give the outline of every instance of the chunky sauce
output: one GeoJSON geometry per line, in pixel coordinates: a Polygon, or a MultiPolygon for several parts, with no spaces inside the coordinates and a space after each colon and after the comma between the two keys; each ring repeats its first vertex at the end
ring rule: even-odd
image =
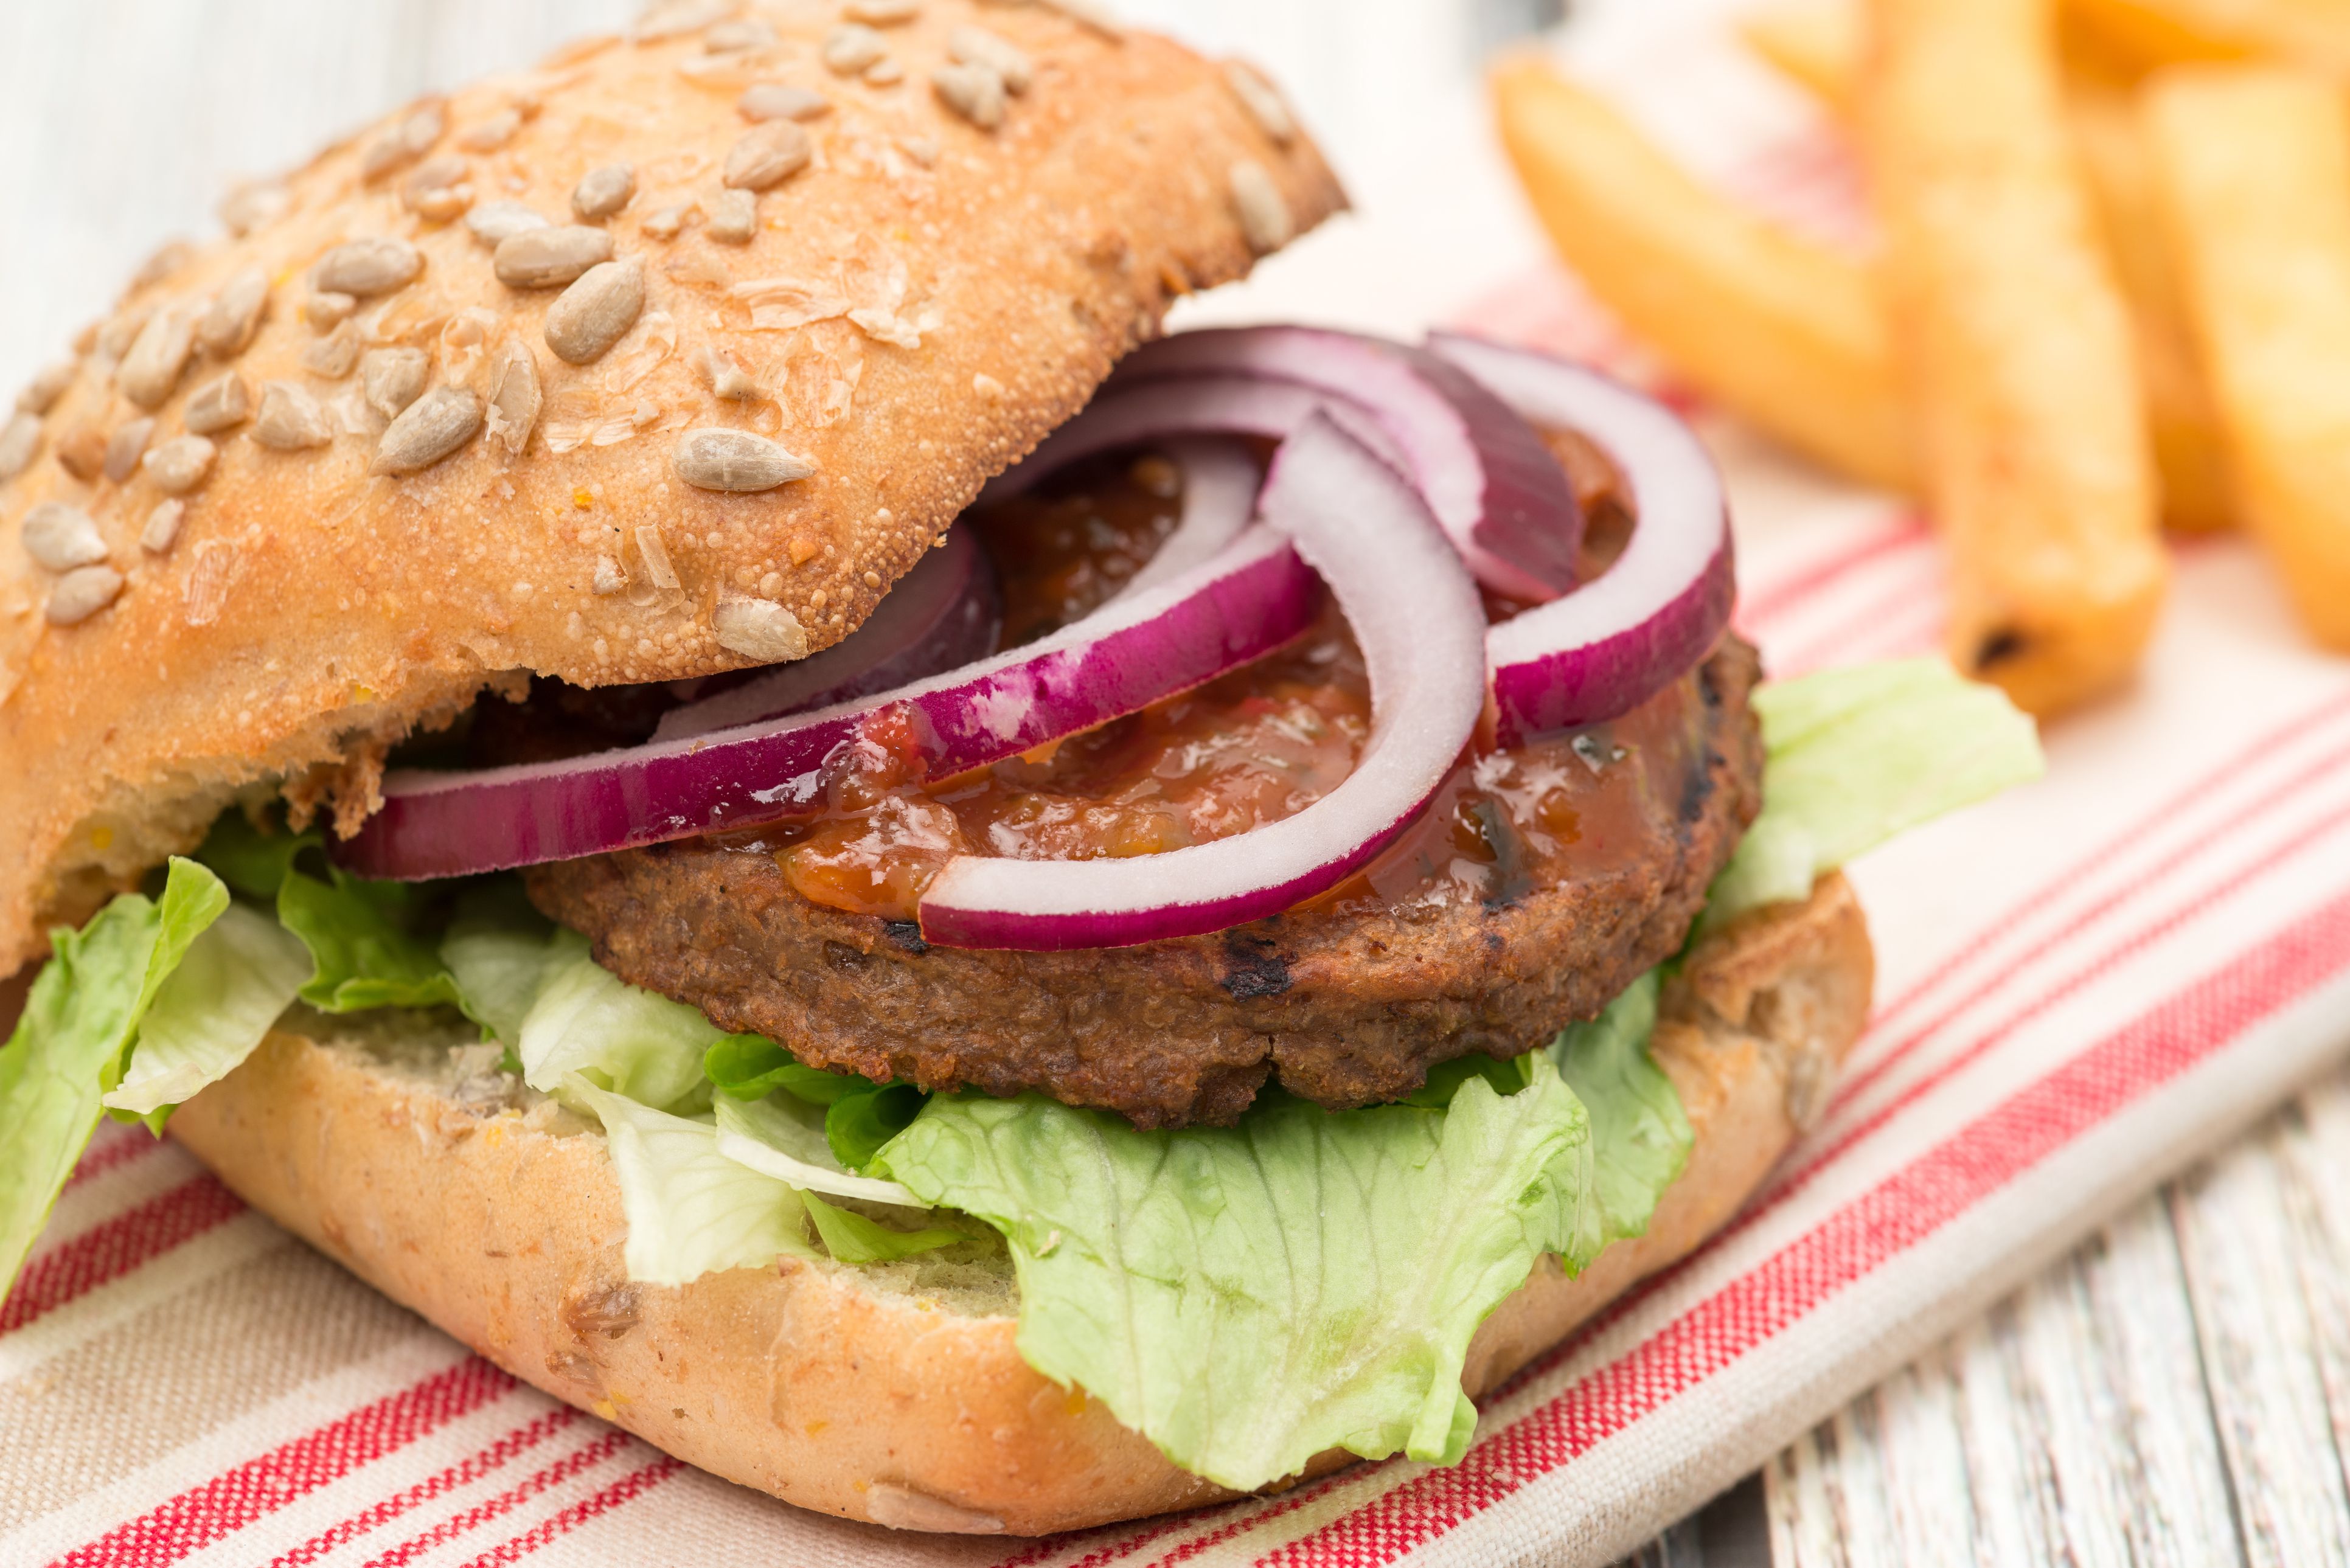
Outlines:
{"type": "MultiPolygon", "coordinates": [[[[1370,728],[1369,688],[1362,658],[1341,616],[1326,607],[1312,629],[1289,647],[1216,681],[1028,756],[953,779],[926,779],[906,715],[887,710],[830,768],[824,807],[815,817],[724,836],[729,847],[774,855],[795,888],[816,904],[890,919],[912,919],[928,882],[955,855],[1079,859],[1149,855],[1242,833],[1300,812],[1347,777],[1370,728]]],[[[1421,819],[1365,871],[1314,902],[1345,910],[1430,911],[1465,901],[1505,904],[1534,888],[1609,870],[1673,828],[1693,769],[1703,767],[1704,715],[1693,676],[1618,721],[1506,752],[1474,743],[1421,819]]],[[[967,515],[1004,580],[1006,646],[1039,637],[1105,603],[1172,531],[1180,509],[1180,471],[1156,456],[1099,460],[1073,469],[1045,489],[967,515]]],[[[1604,459],[1571,436],[1552,441],[1591,517],[1586,576],[1606,568],[1629,531],[1604,459]]],[[[1523,607],[1488,597],[1488,615],[1502,619],[1523,607]]]]}

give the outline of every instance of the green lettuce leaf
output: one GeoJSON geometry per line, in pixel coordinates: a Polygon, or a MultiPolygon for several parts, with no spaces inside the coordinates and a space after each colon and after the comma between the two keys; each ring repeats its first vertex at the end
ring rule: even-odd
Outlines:
{"type": "Polygon", "coordinates": [[[568,955],[549,967],[518,1030],[515,1044],[525,1082],[542,1092],[567,1096],[571,1084],[581,1079],[650,1107],[674,1111],[702,1108],[711,1092],[702,1068],[705,1053],[723,1034],[697,1010],[629,985],[594,962],[585,940],[567,931],[556,939],[568,955]]]}
{"type": "Polygon", "coordinates": [[[175,971],[162,982],[139,1030],[136,1046],[117,1087],[102,1098],[105,1107],[152,1118],[151,1125],[160,1127],[161,1115],[241,1065],[295,998],[313,970],[309,951],[275,920],[243,905],[231,904],[192,942],[175,971]]]}
{"type": "Polygon", "coordinates": [[[776,1043],[756,1033],[727,1034],[712,1045],[704,1057],[704,1072],[720,1094],[743,1101],[758,1101],[780,1090],[807,1104],[825,1107],[853,1093],[869,1092],[874,1085],[862,1078],[805,1066],[776,1043]]]}
{"type": "Polygon", "coordinates": [[[1752,699],[1766,746],[1762,813],[1711,888],[1704,924],[1713,927],[1756,905],[1807,897],[1814,879],[1901,832],[2040,775],[2044,766],[2033,725],[1997,688],[1964,680],[1940,659],[1922,659],[1834,670],[1759,687],[1752,699]]]}
{"type": "Polygon", "coordinates": [[[741,1267],[767,1267],[780,1255],[818,1256],[805,1236],[805,1205],[791,1186],[756,1172],[718,1153],[716,1127],[707,1121],[671,1115],[603,1089],[576,1074],[566,1086],[567,1096],[598,1116],[604,1127],[629,1223],[623,1259],[630,1280],[680,1286],[709,1272],[741,1267]]]}
{"type": "Polygon", "coordinates": [[[1597,1019],[1568,1027],[1546,1052],[1589,1115],[1592,1128],[1594,1217],[1600,1228],[1597,1237],[1585,1240],[1586,1250],[1645,1234],[1658,1202],[1686,1165],[1694,1136],[1675,1087],[1648,1051],[1658,1016],[1659,977],[1653,970],[1634,982],[1597,1019]]]}
{"type": "Polygon", "coordinates": [[[340,1013],[390,1006],[421,1007],[457,1003],[458,987],[431,944],[410,933],[424,895],[411,884],[364,881],[332,867],[326,883],[294,869],[286,872],[276,898],[279,922],[303,942],[313,957],[313,973],[301,989],[300,999],[323,1012],[340,1013]]]}
{"type": "Polygon", "coordinates": [[[930,1228],[910,1232],[893,1230],[862,1214],[836,1207],[811,1192],[802,1192],[801,1199],[830,1256],[837,1262],[853,1264],[897,1261],[966,1239],[951,1229],[930,1228]]]}
{"type": "Polygon", "coordinates": [[[746,1103],[722,1093],[713,1106],[722,1154],[802,1190],[913,1207],[923,1207],[910,1191],[899,1183],[857,1175],[846,1170],[833,1152],[825,1131],[825,1110],[783,1095],[746,1103]]]}
{"type": "Polygon", "coordinates": [[[316,830],[299,835],[285,832],[264,834],[238,810],[231,809],[217,819],[192,857],[216,873],[234,892],[261,901],[275,901],[297,857],[307,850],[323,848],[323,835],[316,830]]]}
{"type": "Polygon", "coordinates": [[[549,978],[586,956],[590,947],[585,938],[544,919],[521,896],[519,887],[507,882],[463,899],[437,950],[455,987],[458,1007],[490,1037],[510,1047],[519,1047],[523,1025],[549,978]]]}
{"type": "Polygon", "coordinates": [[[1482,1075],[1466,1077],[1444,1111],[1401,1105],[1336,1113],[1269,1093],[1233,1127],[1140,1133],[1119,1117],[1042,1100],[935,1096],[877,1162],[925,1201],[976,1214],[1004,1233],[1022,1284],[1019,1348],[1031,1365],[1065,1386],[1082,1386],[1184,1468],[1243,1490],[1288,1476],[1324,1449],[1452,1462],[1464,1452],[1476,1418],[1459,1380],[1475,1327],[1551,1251],[1579,1271],[1607,1227],[1594,1214],[1591,1121],[1554,1064],[1540,1057],[1519,1093],[1499,1095],[1482,1075]]]}
{"type": "Polygon", "coordinates": [[[5,1296],[102,1115],[101,1097],[117,1084],[143,1018],[193,943],[229,908],[229,891],[215,874],[193,861],[173,857],[160,903],[136,894],[116,898],[78,932],[62,926],[51,933],[53,955],[35,981],[17,1025],[0,1053],[0,1296],[5,1296]]]}
{"type": "Polygon", "coordinates": [[[880,1149],[914,1122],[931,1097],[910,1084],[877,1085],[855,1079],[849,1089],[829,1103],[825,1118],[825,1134],[835,1157],[845,1168],[855,1171],[868,1170],[880,1149]]]}

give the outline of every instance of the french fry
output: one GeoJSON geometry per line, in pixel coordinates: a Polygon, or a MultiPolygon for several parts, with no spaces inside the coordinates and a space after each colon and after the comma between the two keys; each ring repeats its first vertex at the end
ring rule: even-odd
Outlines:
{"type": "Polygon", "coordinates": [[[2167,223],[2227,436],[2241,506],[2312,635],[2330,647],[2350,649],[2350,120],[2336,84],[2319,75],[2281,67],[2183,67],[2149,79],[2142,105],[2167,223]]]}
{"type": "Polygon", "coordinates": [[[1766,61],[1812,92],[1831,112],[1848,117],[1859,72],[1863,34],[1859,0],[1781,0],[1741,16],[1737,27],[1747,44],[1766,61]]]}
{"type": "Polygon", "coordinates": [[[2128,314],[2104,254],[2064,118],[2049,0],[1874,0],[1861,123],[1886,248],[1886,289],[1918,412],[1929,493],[1948,542],[1951,568],[1950,656],[1960,668],[1999,684],[2027,711],[2048,715],[2109,691],[2128,678],[2156,620],[2168,570],[2157,534],[2157,483],[2143,417],[2128,314]]]}
{"type": "MultiPolygon", "coordinates": [[[[2059,29],[2067,108],[2115,269],[2130,309],[2167,526],[2194,533],[2231,524],[2220,431],[2198,364],[2155,209],[2150,172],[2127,71],[2097,39],[2074,27],[2059,29]]],[[[1848,120],[1854,111],[1863,47],[1862,0],[1789,0],[1745,15],[1739,23],[1744,38],[1764,59],[1813,92],[1832,113],[1848,120]]]]}
{"type": "Polygon", "coordinates": [[[2085,28],[2143,66],[2272,57],[2340,78],[2350,78],[2350,9],[2336,0],[2070,0],[2072,11],[2085,28]]]}
{"type": "Polygon", "coordinates": [[[2200,532],[2227,528],[2234,521],[2227,482],[2224,440],[2189,326],[2183,295],[2163,232],[2149,151],[2131,88],[2120,80],[2075,68],[2067,74],[2065,94],[2069,119],[2116,274],[2129,308],[2148,431],[2160,479],[2163,522],[2176,530],[2200,532]]]}
{"type": "Polygon", "coordinates": [[[1492,82],[1501,136],[1541,219],[1561,254],[1598,299],[1699,389],[1798,450],[1868,483],[1907,490],[1914,482],[1907,422],[1871,275],[1862,265],[1773,226],[1690,177],[1597,96],[1531,60],[1515,60],[1499,67],[1492,82]]]}

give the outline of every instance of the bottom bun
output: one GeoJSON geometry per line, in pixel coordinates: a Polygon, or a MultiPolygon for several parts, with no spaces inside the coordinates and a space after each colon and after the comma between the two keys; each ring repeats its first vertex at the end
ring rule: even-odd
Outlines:
{"type": "MultiPolygon", "coordinates": [[[[170,1129],[246,1201],[511,1373],[702,1468],[806,1508],[904,1529],[1037,1535],[1215,1501],[1233,1494],[1180,1469],[1093,1397],[1058,1387],[1024,1363],[1014,1344],[1018,1298],[1007,1259],[972,1244],[903,1263],[858,1267],[781,1259],[774,1269],[735,1269],[676,1289],[628,1282],[620,1258],[626,1226],[603,1138],[591,1126],[483,1065],[484,1049],[412,1019],[360,1015],[275,1031],[242,1068],[180,1109],[170,1129]]],[[[1866,1012],[1874,963],[1862,912],[1841,877],[1828,877],[1807,901],[1753,912],[1701,942],[1667,988],[1651,1053],[1676,1085],[1696,1136],[1691,1158],[1641,1239],[1615,1243],[1571,1281],[1551,1258],[1485,1322],[1472,1344],[1463,1381],[1472,1396],[1497,1386],[1638,1280],[1685,1255],[1736,1210],[1816,1109],[1866,1012]]],[[[1309,1468],[1318,1473],[1349,1461],[1333,1452],[1309,1468]]]]}

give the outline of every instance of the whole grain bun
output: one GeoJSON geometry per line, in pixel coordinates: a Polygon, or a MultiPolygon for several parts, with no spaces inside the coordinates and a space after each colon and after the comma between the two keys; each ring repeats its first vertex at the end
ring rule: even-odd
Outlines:
{"type": "Polygon", "coordinates": [[[529,73],[414,104],[224,209],[234,238],[159,254],[108,319],[0,417],[0,974],[43,950],[47,924],[83,917],[170,852],[188,848],[234,794],[286,785],[298,815],[329,804],[346,832],[369,809],[386,746],[532,670],[588,686],[684,677],[818,650],[849,633],[990,477],[1071,415],[1179,294],[1229,279],[1344,201],[1326,166],[1259,77],[1056,5],[682,4],[656,11],[631,36],[583,39],[529,73]],[[521,211],[549,225],[498,257],[482,235],[521,211]],[[744,456],[686,440],[713,429],[773,438],[744,456]],[[528,286],[602,256],[615,261],[566,286],[528,286]]]}
{"type": "MultiPolygon", "coordinates": [[[[1096,1400],[1054,1385],[1025,1365],[1014,1346],[1017,1290],[1001,1256],[861,1268],[781,1260],[774,1270],[736,1269],[676,1290],[627,1282],[619,1193],[600,1135],[543,1102],[524,1110],[494,1085],[451,1069],[448,1045],[351,1036],[322,1020],[316,1033],[275,1033],[240,1070],[182,1107],[170,1128],[246,1200],[512,1373],[706,1469],[810,1509],[901,1528],[1030,1534],[1077,1528],[1211,1501],[1232,1495],[1177,1468],[1096,1400]]],[[[1862,912],[1841,877],[1828,877],[1805,903],[1759,910],[1703,942],[1666,990],[1652,1054],[1675,1083],[1697,1137],[1690,1162],[1640,1240],[1615,1244],[1572,1281],[1551,1260],[1484,1323],[1471,1349],[1465,1380],[1472,1395],[1495,1387],[1635,1282],[1686,1254],[1736,1210],[1815,1111],[1866,1013],[1874,963],[1862,912]]],[[[1315,1470],[1349,1462],[1334,1452],[1315,1470]]]]}

